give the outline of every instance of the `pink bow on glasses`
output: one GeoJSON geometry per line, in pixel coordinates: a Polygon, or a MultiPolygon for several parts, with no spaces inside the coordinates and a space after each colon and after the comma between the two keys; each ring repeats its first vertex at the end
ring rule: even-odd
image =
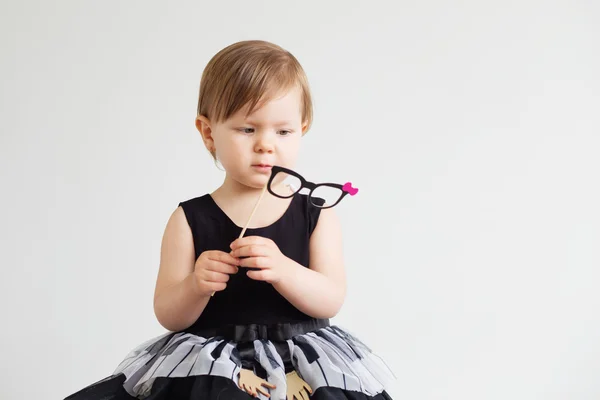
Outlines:
{"type": "Polygon", "coordinates": [[[358,188],[353,188],[351,182],[348,182],[344,184],[342,188],[343,191],[348,193],[352,196],[354,196],[357,192],[358,194],[358,188]]]}

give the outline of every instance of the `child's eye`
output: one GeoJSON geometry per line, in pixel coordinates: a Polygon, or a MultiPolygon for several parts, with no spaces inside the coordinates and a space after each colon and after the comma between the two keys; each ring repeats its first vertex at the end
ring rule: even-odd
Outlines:
{"type": "Polygon", "coordinates": [[[252,128],[239,128],[241,129],[237,129],[240,131],[247,134],[253,133],[254,129],[252,128]]]}
{"type": "Polygon", "coordinates": [[[283,130],[278,132],[281,134],[279,135],[283,136],[287,136],[293,132],[287,130],[283,130]]]}

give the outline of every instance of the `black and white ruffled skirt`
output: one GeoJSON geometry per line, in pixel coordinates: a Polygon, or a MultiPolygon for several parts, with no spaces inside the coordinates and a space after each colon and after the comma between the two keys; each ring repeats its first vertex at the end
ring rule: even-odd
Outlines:
{"type": "MultiPolygon", "coordinates": [[[[139,398],[153,400],[176,399],[220,399],[224,400],[253,398],[239,387],[239,373],[242,368],[249,369],[257,376],[276,386],[269,390],[271,399],[286,400],[286,374],[293,371],[313,389],[310,399],[392,400],[385,390],[394,377],[387,365],[362,342],[347,331],[337,326],[329,326],[328,320],[316,320],[270,325],[255,325],[233,326],[219,329],[190,332],[171,332],[147,341],[131,351],[111,376],[93,384],[69,396],[65,400],[115,400],[139,398]]],[[[257,397],[262,400],[268,397],[259,393],[257,397]]]]}

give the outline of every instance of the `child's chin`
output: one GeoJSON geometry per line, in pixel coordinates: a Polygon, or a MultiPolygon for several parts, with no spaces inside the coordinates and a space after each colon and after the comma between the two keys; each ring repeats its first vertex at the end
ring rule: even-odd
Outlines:
{"type": "Polygon", "coordinates": [[[262,189],[268,181],[269,177],[267,174],[267,176],[259,174],[253,174],[255,175],[250,177],[244,182],[246,186],[247,186],[254,189],[262,189]]]}

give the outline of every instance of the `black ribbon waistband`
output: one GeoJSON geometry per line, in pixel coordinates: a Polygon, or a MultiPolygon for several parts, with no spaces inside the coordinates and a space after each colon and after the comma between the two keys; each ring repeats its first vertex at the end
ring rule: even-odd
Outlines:
{"type": "Polygon", "coordinates": [[[185,331],[206,338],[211,337],[223,337],[228,340],[232,340],[238,342],[245,342],[257,340],[285,341],[297,335],[303,334],[326,327],[330,325],[328,319],[311,319],[305,321],[286,323],[271,324],[267,325],[261,324],[237,325],[228,325],[217,328],[197,328],[191,327],[185,331]]]}

